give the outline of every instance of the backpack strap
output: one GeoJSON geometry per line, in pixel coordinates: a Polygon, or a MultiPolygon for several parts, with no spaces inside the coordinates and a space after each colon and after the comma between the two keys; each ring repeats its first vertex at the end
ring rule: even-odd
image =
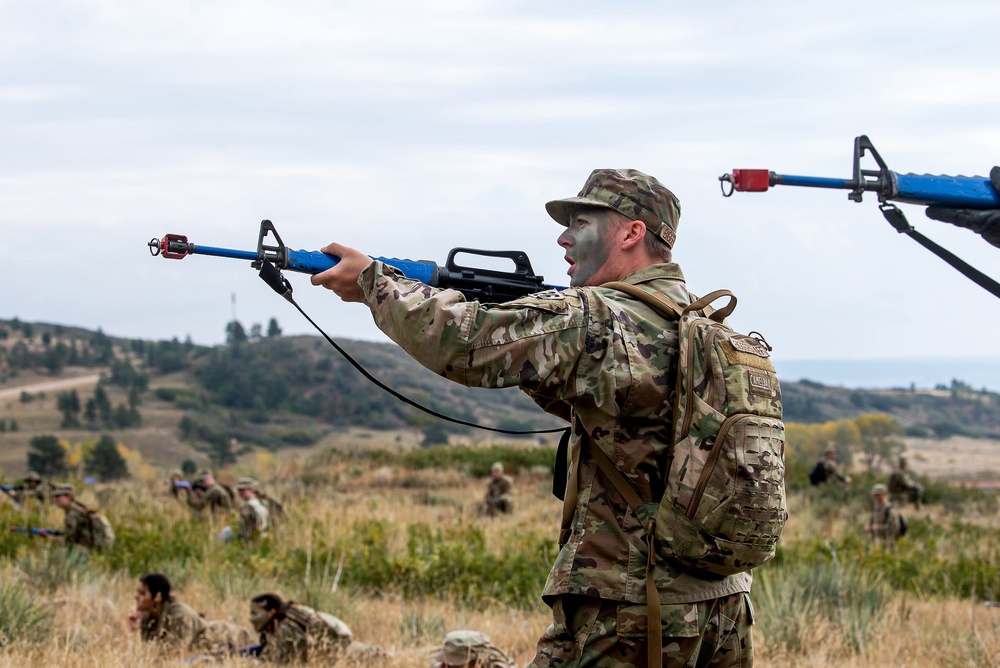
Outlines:
{"type": "Polygon", "coordinates": [[[623,292],[645,303],[664,316],[678,321],[685,311],[679,305],[665,294],[652,290],[646,290],[639,286],[618,281],[602,284],[601,287],[613,289],[623,292]]]}
{"type": "Polygon", "coordinates": [[[665,317],[678,321],[682,316],[692,312],[699,313],[717,322],[721,323],[735,310],[737,299],[729,290],[718,290],[710,293],[694,301],[686,307],[681,307],[673,300],[663,293],[631,284],[617,281],[603,284],[599,287],[614,289],[625,293],[645,303],[665,317]],[[713,301],[725,296],[730,298],[729,304],[715,311],[710,305],[713,301]]]}
{"type": "Polygon", "coordinates": [[[707,308],[713,302],[721,297],[728,296],[730,300],[726,306],[710,313],[708,317],[717,322],[722,323],[735,310],[737,299],[729,290],[717,290],[706,295],[697,300],[684,309],[682,315],[694,311],[699,311],[707,308]]]}
{"type": "MultiPolygon", "coordinates": [[[[647,665],[651,668],[662,668],[662,619],[658,592],[653,576],[653,568],[655,560],[655,518],[650,517],[645,528],[646,532],[647,559],[646,572],[647,634],[647,665]]],[[[599,467],[636,514],[638,519],[642,521],[641,507],[645,505],[639,495],[612,461],[606,452],[594,442],[591,451],[599,467]]],[[[591,441],[589,434],[583,431],[581,440],[591,441]]]]}

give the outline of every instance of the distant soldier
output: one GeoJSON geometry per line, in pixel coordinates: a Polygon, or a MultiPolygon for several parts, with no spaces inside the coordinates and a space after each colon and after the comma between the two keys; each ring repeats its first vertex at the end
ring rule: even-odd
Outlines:
{"type": "Polygon", "coordinates": [[[235,498],[229,489],[216,482],[212,473],[207,470],[202,470],[191,483],[191,491],[188,497],[188,506],[197,514],[201,514],[206,508],[214,519],[226,515],[234,509],[235,503],[235,498]]]}
{"type": "Polygon", "coordinates": [[[36,506],[40,510],[48,501],[51,494],[52,486],[44,481],[37,472],[31,471],[20,482],[9,485],[4,485],[3,490],[12,501],[18,506],[25,507],[29,504],[36,506]]]}
{"type": "Polygon", "coordinates": [[[875,544],[883,546],[888,549],[893,549],[898,538],[902,535],[903,525],[900,516],[888,501],[888,488],[882,484],[875,484],[872,489],[872,494],[874,506],[870,519],[865,529],[875,544]]]}
{"type": "Polygon", "coordinates": [[[492,465],[490,481],[488,481],[484,504],[485,512],[488,516],[513,513],[513,488],[511,480],[504,474],[503,463],[497,462],[492,465]]]}
{"type": "Polygon", "coordinates": [[[245,543],[249,544],[259,539],[267,537],[269,528],[269,519],[268,510],[258,498],[255,489],[257,482],[250,478],[241,478],[237,483],[237,490],[240,497],[243,501],[239,511],[238,535],[245,543]]]}
{"type": "Polygon", "coordinates": [[[287,514],[282,503],[276,499],[268,495],[259,481],[255,483],[254,489],[257,497],[267,510],[268,514],[269,529],[272,532],[276,531],[287,519],[287,514]]]}
{"type": "Polygon", "coordinates": [[[176,469],[170,472],[168,482],[170,495],[174,500],[187,502],[191,491],[191,484],[184,480],[183,474],[180,470],[176,469]]]}
{"type": "Polygon", "coordinates": [[[836,460],[836,452],[830,449],[825,452],[824,458],[817,463],[809,475],[811,484],[815,485],[819,485],[826,482],[834,481],[843,489],[852,482],[852,478],[848,475],[846,475],[836,460]]]}
{"type": "Polygon", "coordinates": [[[334,616],[291,601],[283,601],[277,594],[268,593],[255,596],[250,603],[250,621],[256,631],[260,633],[259,657],[263,660],[276,663],[303,663],[320,659],[333,660],[346,651],[352,642],[352,632],[346,624],[334,616]]]}
{"type": "Polygon", "coordinates": [[[55,487],[52,492],[52,499],[54,504],[65,510],[65,521],[63,536],[66,545],[77,545],[90,549],[105,549],[111,547],[115,538],[110,524],[105,516],[75,500],[75,491],[71,485],[63,484],[55,487]]]}
{"type": "Polygon", "coordinates": [[[888,490],[892,497],[913,503],[916,510],[920,510],[923,501],[924,487],[914,479],[909,469],[907,459],[901,455],[898,460],[898,465],[891,474],[888,483],[888,490]]]}
{"type": "Polygon", "coordinates": [[[458,630],[447,633],[440,649],[432,654],[434,668],[514,668],[514,660],[492,645],[489,637],[481,632],[470,630],[458,630]]]}

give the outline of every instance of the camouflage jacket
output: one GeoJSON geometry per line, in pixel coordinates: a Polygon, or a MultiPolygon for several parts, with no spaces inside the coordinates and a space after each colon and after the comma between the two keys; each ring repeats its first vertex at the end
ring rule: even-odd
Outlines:
{"type": "Polygon", "coordinates": [[[486,498],[487,502],[497,499],[511,499],[513,488],[510,478],[506,476],[495,479],[491,477],[487,485],[486,498]]]}
{"type": "Polygon", "coordinates": [[[824,459],[823,463],[827,476],[827,480],[835,480],[839,485],[847,485],[847,477],[838,463],[829,459],[824,459]]]}
{"type": "Polygon", "coordinates": [[[90,549],[95,547],[95,539],[92,520],[90,516],[92,511],[74,499],[66,510],[64,528],[64,540],[67,545],[78,545],[90,549]]]}
{"type": "Polygon", "coordinates": [[[267,536],[269,525],[268,511],[259,499],[252,497],[243,503],[239,512],[238,534],[241,539],[248,543],[267,536]]]}
{"type": "Polygon", "coordinates": [[[882,506],[876,506],[871,515],[868,527],[873,541],[891,549],[900,536],[901,530],[900,516],[890,503],[882,506]]]}
{"type": "MultiPolygon", "coordinates": [[[[519,387],[546,411],[572,423],[573,470],[578,489],[576,506],[564,515],[564,540],[543,591],[543,596],[578,594],[611,600],[645,603],[645,531],[626,502],[604,477],[589,449],[581,447],[581,430],[623,464],[621,471],[644,500],[661,498],[665,473],[669,468],[670,414],[674,399],[677,358],[676,324],[655,314],[651,308],[619,291],[591,286],[544,292],[500,305],[469,302],[457,291],[436,289],[405,278],[394,269],[375,261],[359,276],[359,285],[378,326],[421,364],[440,375],[467,386],[492,388],[519,387]]],[[[654,570],[662,604],[689,603],[749,591],[752,580],[750,572],[711,581],[690,575],[661,560],[654,570]]],[[[650,266],[622,280],[629,283],[650,285],[683,306],[691,302],[679,266],[673,263],[650,266]]]]}
{"type": "Polygon", "coordinates": [[[234,502],[233,498],[227,490],[220,483],[215,483],[206,490],[201,490],[189,492],[188,499],[188,504],[191,509],[199,513],[207,508],[213,516],[222,515],[227,513],[234,507],[234,502]]]}
{"type": "Polygon", "coordinates": [[[305,662],[318,656],[329,657],[347,649],[352,640],[352,632],[344,622],[333,616],[290,601],[280,619],[275,619],[272,628],[260,635],[261,655],[262,660],[278,663],[305,662]]]}
{"type": "Polygon", "coordinates": [[[23,488],[19,489],[12,494],[13,499],[20,505],[24,506],[25,504],[34,503],[40,508],[48,502],[50,494],[53,486],[46,482],[42,482],[32,489],[27,484],[23,484],[23,488]]]}
{"type": "Polygon", "coordinates": [[[185,651],[205,644],[206,621],[197,612],[187,605],[177,600],[171,600],[165,603],[159,617],[155,617],[144,611],[142,616],[139,629],[142,641],[161,643],[165,648],[178,651],[185,651]]]}
{"type": "Polygon", "coordinates": [[[889,477],[888,484],[888,492],[896,494],[916,489],[918,485],[911,475],[909,471],[905,469],[896,468],[889,477]]]}

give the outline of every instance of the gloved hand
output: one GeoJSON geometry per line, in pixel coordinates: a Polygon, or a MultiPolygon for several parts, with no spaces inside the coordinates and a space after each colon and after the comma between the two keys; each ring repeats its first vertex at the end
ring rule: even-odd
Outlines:
{"type": "MultiPolygon", "coordinates": [[[[928,207],[925,212],[928,217],[932,219],[950,223],[977,232],[987,241],[996,247],[1000,247],[1000,210],[996,209],[988,210],[964,209],[957,209],[942,207],[928,207]]],[[[994,188],[1000,193],[1000,166],[994,166],[990,173],[990,178],[994,188]]]]}

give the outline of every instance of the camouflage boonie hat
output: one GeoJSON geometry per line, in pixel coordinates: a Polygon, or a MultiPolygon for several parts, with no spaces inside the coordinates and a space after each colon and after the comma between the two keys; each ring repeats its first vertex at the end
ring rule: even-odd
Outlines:
{"type": "Polygon", "coordinates": [[[884,494],[888,494],[888,490],[885,484],[876,484],[872,487],[871,494],[873,495],[884,494]]]}
{"type": "Polygon", "coordinates": [[[243,477],[238,480],[236,484],[236,490],[250,489],[256,492],[257,491],[258,483],[254,479],[247,477],[243,477]]]}
{"type": "Polygon", "coordinates": [[[564,226],[568,226],[573,213],[580,208],[595,207],[614,210],[632,220],[639,220],[646,224],[648,229],[672,248],[676,239],[676,231],[680,216],[680,204],[676,196],[653,177],[633,169],[618,170],[612,169],[601,169],[593,171],[577,197],[551,201],[544,206],[552,218],[564,226]]]}
{"type": "Polygon", "coordinates": [[[55,487],[51,493],[51,496],[54,497],[65,495],[74,495],[75,491],[73,486],[68,484],[60,484],[55,487]]]}
{"type": "Polygon", "coordinates": [[[502,473],[500,474],[504,473],[504,467],[502,463],[501,462],[497,462],[492,465],[491,470],[493,472],[502,473]]]}
{"type": "Polygon", "coordinates": [[[23,479],[27,482],[41,482],[42,480],[41,475],[34,471],[30,471],[23,479]]]}
{"type": "Polygon", "coordinates": [[[448,633],[443,642],[441,650],[435,656],[435,660],[440,661],[445,666],[464,666],[472,660],[478,658],[479,651],[487,649],[490,645],[490,638],[483,633],[471,630],[459,630],[448,633]]]}
{"type": "Polygon", "coordinates": [[[172,478],[175,477],[179,478],[183,478],[183,472],[177,469],[174,469],[169,472],[168,477],[172,478]]]}

